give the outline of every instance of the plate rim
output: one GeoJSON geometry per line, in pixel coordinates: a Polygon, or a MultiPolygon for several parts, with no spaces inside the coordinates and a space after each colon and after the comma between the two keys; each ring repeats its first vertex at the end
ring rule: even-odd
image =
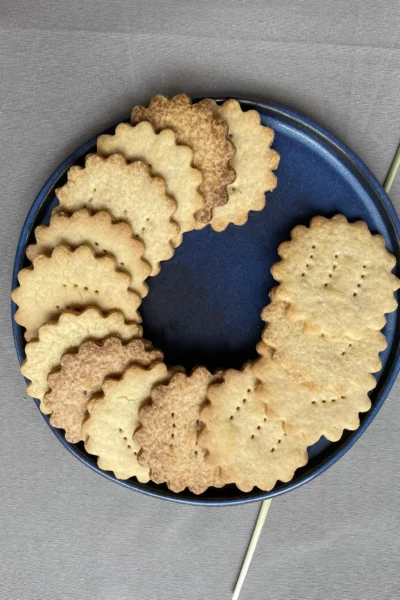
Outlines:
{"type": "MultiPolygon", "coordinates": [[[[397,340],[397,347],[385,381],[374,404],[357,430],[351,433],[345,441],[339,444],[335,450],[317,466],[298,479],[284,483],[280,488],[267,491],[250,492],[237,498],[210,498],[186,496],[175,494],[169,490],[149,488],[135,480],[120,480],[110,473],[103,471],[74,445],[66,441],[62,431],[51,426],[47,415],[41,413],[38,399],[32,399],[50,428],[65,448],[89,468],[111,481],[131,490],[137,491],[151,497],[178,503],[202,506],[232,506],[262,501],[294,490],[317,477],[337,462],[357,441],[363,435],[378,413],[391,390],[400,368],[400,342],[397,340]]],[[[329,145],[335,147],[338,152],[354,165],[359,176],[379,198],[394,231],[398,245],[400,245],[400,220],[390,199],[380,183],[361,159],[345,144],[331,132],[314,121],[294,110],[281,105],[247,97],[232,96],[228,97],[213,97],[218,103],[234,97],[243,107],[254,108],[262,113],[266,110],[294,121],[302,126],[312,130],[329,145]]],[[[12,290],[18,285],[17,275],[23,263],[28,240],[38,213],[44,204],[49,193],[63,174],[92,148],[102,131],[88,140],[68,156],[52,173],[40,190],[30,208],[22,228],[15,255],[12,276],[12,290]]],[[[15,322],[14,316],[18,306],[11,300],[11,315],[13,336],[17,355],[20,365],[25,358],[24,344],[21,340],[21,327],[15,322]]],[[[202,98],[195,98],[194,103],[202,98]]]]}

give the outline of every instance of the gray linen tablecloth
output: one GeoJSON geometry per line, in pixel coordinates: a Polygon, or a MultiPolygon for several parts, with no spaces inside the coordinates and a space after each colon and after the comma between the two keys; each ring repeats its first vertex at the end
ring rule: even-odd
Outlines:
{"type": "MultiPolygon", "coordinates": [[[[214,509],[174,505],[135,494],[96,475],[73,458],[56,439],[25,392],[11,336],[9,296],[13,258],[22,224],[36,193],[61,160],[92,135],[129,114],[132,103],[146,102],[156,91],[168,94],[184,91],[192,95],[237,95],[257,97],[290,106],[329,128],[359,155],[382,182],[399,141],[400,89],[399,2],[360,0],[277,2],[228,0],[102,1],[1,0],[0,5],[0,91],[1,270],[0,563],[0,598],[6,600],[228,600],[260,506],[255,504],[232,508],[214,509]]],[[[397,383],[372,427],[346,456],[321,477],[294,492],[274,500],[241,596],[242,600],[390,600],[400,599],[399,454],[400,424],[400,387],[397,383]]],[[[400,209],[400,176],[390,192],[395,206],[400,209]]]]}

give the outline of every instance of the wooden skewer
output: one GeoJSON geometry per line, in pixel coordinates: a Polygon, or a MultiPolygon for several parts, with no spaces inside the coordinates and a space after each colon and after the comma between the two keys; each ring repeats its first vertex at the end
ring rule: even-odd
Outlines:
{"type": "MultiPolygon", "coordinates": [[[[263,501],[251,539],[239,576],[232,595],[232,600],[238,600],[240,592],[242,587],[255,551],[271,502],[271,499],[263,501]]],[[[396,153],[389,170],[383,186],[386,192],[389,192],[398,170],[400,166],[400,144],[396,153]]]]}
{"type": "Polygon", "coordinates": [[[399,146],[396,153],[388,172],[387,176],[383,185],[384,188],[386,192],[389,192],[398,170],[400,165],[400,144],[399,146]]]}
{"type": "Polygon", "coordinates": [[[258,540],[260,536],[271,503],[271,499],[263,500],[257,520],[246,555],[233,593],[232,600],[238,600],[240,592],[256,548],[258,540]]]}

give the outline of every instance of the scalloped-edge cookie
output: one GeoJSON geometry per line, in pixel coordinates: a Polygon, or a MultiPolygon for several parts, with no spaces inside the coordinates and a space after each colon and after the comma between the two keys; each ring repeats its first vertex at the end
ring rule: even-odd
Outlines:
{"type": "Polygon", "coordinates": [[[360,388],[365,391],[369,391],[375,387],[376,381],[371,373],[379,371],[382,365],[378,355],[388,346],[383,333],[369,329],[364,337],[359,340],[343,337],[337,340],[327,339],[323,334],[317,335],[310,335],[305,330],[304,321],[293,321],[287,314],[290,306],[286,303],[275,299],[275,288],[271,294],[272,302],[263,309],[261,317],[267,324],[262,334],[263,341],[274,350],[273,355],[273,360],[281,365],[297,381],[303,383],[313,391],[329,390],[335,394],[345,392],[350,384],[360,388]]]}
{"type": "Polygon", "coordinates": [[[125,341],[142,336],[142,328],[136,323],[126,324],[122,313],[117,310],[104,315],[95,307],[90,307],[79,313],[66,311],[60,315],[58,321],[48,323],[39,328],[38,339],[26,344],[25,349],[26,359],[21,367],[22,374],[31,381],[27,388],[28,393],[33,397],[41,400],[40,410],[48,415],[49,411],[43,401],[44,395],[49,389],[47,378],[48,374],[59,366],[62,355],[71,350],[78,347],[89,339],[100,340],[109,336],[117,336],[125,341]]]}
{"type": "Polygon", "coordinates": [[[208,465],[205,459],[205,451],[197,445],[197,435],[201,425],[199,419],[200,409],[206,400],[206,393],[208,386],[220,378],[222,372],[213,375],[204,367],[196,367],[189,376],[182,373],[175,374],[169,382],[153,389],[151,396],[152,403],[142,407],[139,412],[140,427],[135,434],[133,439],[141,449],[138,459],[139,463],[149,467],[152,481],[156,483],[166,483],[173,492],[180,492],[187,488],[195,494],[201,494],[210,486],[220,487],[219,468],[208,465]]]}
{"type": "Polygon", "coordinates": [[[195,214],[199,222],[204,224],[210,221],[214,207],[226,204],[228,200],[227,186],[235,181],[235,171],[229,164],[235,153],[234,145],[228,138],[228,127],[225,121],[215,117],[214,112],[214,102],[208,98],[192,105],[190,98],[184,94],[180,94],[171,99],[161,95],[157,95],[152,98],[148,108],[141,106],[135,106],[132,111],[131,120],[135,125],[143,121],[149,121],[157,131],[168,128],[173,130],[176,134],[178,143],[189,146],[193,151],[193,165],[202,172],[203,180],[198,190],[204,196],[205,206],[195,214]]]}
{"type": "Polygon", "coordinates": [[[350,224],[343,215],[337,215],[330,219],[320,216],[312,219],[309,227],[297,226],[291,231],[291,240],[280,245],[278,251],[282,260],[271,268],[272,275],[280,284],[276,291],[276,298],[290,303],[288,315],[295,320],[304,320],[306,329],[311,334],[324,334],[327,338],[338,339],[345,336],[355,339],[359,339],[365,336],[368,330],[380,330],[386,323],[385,314],[394,311],[397,305],[393,292],[400,287],[400,280],[391,272],[395,265],[395,258],[386,250],[384,239],[381,235],[372,235],[364,222],[358,221],[350,224]]]}
{"type": "Polygon", "coordinates": [[[92,305],[97,306],[103,313],[114,309],[121,310],[126,321],[141,322],[137,310],[141,302],[140,296],[130,290],[131,279],[128,274],[116,270],[116,261],[110,256],[96,257],[93,251],[87,246],[80,246],[75,251],[65,246],[57,246],[49,257],[38,255],[33,262],[33,267],[22,269],[18,275],[19,287],[12,291],[12,299],[19,307],[15,315],[16,322],[26,328],[25,337],[27,341],[37,337],[39,328],[68,309],[80,309],[92,305]]]}
{"type": "MultiPolygon", "coordinates": [[[[103,135],[98,138],[97,145],[97,153],[105,157],[117,153],[121,154],[129,161],[140,160],[147,163],[150,167],[152,175],[163,177],[167,187],[167,193],[176,199],[177,207],[174,218],[178,223],[182,234],[195,228],[196,224],[195,213],[204,207],[204,199],[198,190],[202,180],[202,175],[200,171],[192,166],[193,152],[188,146],[177,144],[176,135],[171,129],[165,129],[157,134],[149,122],[144,121],[133,127],[126,123],[122,123],[117,126],[114,135],[103,135]]],[[[173,240],[175,247],[181,241],[182,236],[173,240]]]]}
{"type": "Polygon", "coordinates": [[[283,421],[268,412],[264,384],[253,374],[251,362],[240,371],[230,369],[224,372],[222,383],[215,383],[210,386],[207,393],[209,404],[204,407],[200,414],[200,420],[206,425],[198,437],[198,445],[209,451],[205,458],[210,466],[220,467],[222,484],[235,483],[238,488],[244,492],[248,492],[257,487],[262,490],[271,490],[278,480],[286,482],[292,479],[297,468],[305,465],[308,460],[306,439],[300,434],[288,434],[283,421]]]}
{"type": "Polygon", "coordinates": [[[260,114],[256,110],[242,111],[240,104],[232,98],[220,106],[215,103],[214,108],[214,114],[227,122],[229,130],[229,138],[236,148],[236,152],[230,163],[236,173],[236,181],[228,186],[229,201],[223,206],[218,206],[214,208],[211,224],[212,228],[217,231],[222,231],[231,223],[240,226],[247,222],[249,211],[259,211],[263,209],[266,201],[265,193],[276,189],[277,179],[273,171],[277,169],[279,164],[279,154],[271,148],[274,136],[273,130],[261,124],[260,114]]]}
{"type": "Polygon", "coordinates": [[[148,401],[153,387],[169,378],[169,373],[165,364],[158,362],[147,368],[137,365],[133,365],[128,368],[120,379],[107,379],[103,385],[103,393],[91,399],[88,404],[89,415],[82,426],[82,432],[85,439],[85,448],[87,452],[98,457],[98,465],[101,469],[113,472],[118,479],[124,480],[134,476],[142,483],[149,481],[149,469],[145,466],[138,463],[137,456],[139,447],[133,439],[133,435],[139,424],[138,412],[144,402],[148,401]]]}
{"type": "Polygon", "coordinates": [[[309,446],[315,443],[323,436],[332,442],[339,441],[345,429],[353,431],[360,426],[359,413],[368,411],[371,407],[371,401],[364,389],[353,385],[349,382],[347,389],[340,394],[334,394],[328,391],[312,392],[304,385],[296,381],[276,362],[271,359],[272,351],[265,344],[259,343],[258,350],[263,357],[254,362],[252,367],[253,373],[264,383],[265,400],[267,404],[269,413],[285,422],[285,431],[289,434],[301,433],[307,441],[309,446]]]}
{"type": "Polygon", "coordinates": [[[79,246],[84,245],[90,246],[97,256],[102,256],[107,253],[115,257],[119,270],[125,271],[130,275],[132,282],[130,288],[143,297],[148,293],[148,287],[144,282],[150,274],[151,267],[143,258],[145,248],[143,243],[137,238],[132,236],[132,229],[127,223],[121,222],[114,223],[109,213],[105,211],[100,211],[92,215],[87,209],[82,209],[70,214],[59,212],[54,212],[48,226],[41,225],[35,229],[36,244],[29,245],[26,253],[29,260],[33,261],[38,254],[50,255],[55,247],[59,245],[66,245],[74,249],[79,246]]]}
{"type": "Polygon", "coordinates": [[[111,376],[120,376],[131,363],[146,367],[157,361],[162,360],[163,356],[161,352],[150,347],[150,343],[141,339],[134,339],[125,343],[121,339],[114,337],[109,337],[104,340],[88,341],[83,343],[76,352],[70,352],[63,355],[60,361],[60,369],[48,375],[48,383],[50,390],[44,397],[44,403],[51,415],[50,420],[51,425],[65,430],[65,436],[68,441],[75,443],[85,439],[81,429],[82,422],[87,414],[87,402],[92,395],[100,393],[104,380],[111,376]]]}
{"type": "Polygon", "coordinates": [[[145,248],[143,258],[149,262],[152,268],[151,275],[156,275],[160,270],[160,262],[171,258],[174,252],[173,241],[179,234],[179,225],[172,219],[177,207],[176,200],[168,196],[165,181],[160,177],[153,177],[147,164],[140,161],[128,163],[122,155],[116,154],[106,158],[93,154],[86,158],[85,167],[73,166],[68,170],[68,183],[55,191],[62,211],[73,212],[82,208],[87,208],[92,211],[108,211],[114,219],[127,222],[135,235],[143,241],[145,248]]]}

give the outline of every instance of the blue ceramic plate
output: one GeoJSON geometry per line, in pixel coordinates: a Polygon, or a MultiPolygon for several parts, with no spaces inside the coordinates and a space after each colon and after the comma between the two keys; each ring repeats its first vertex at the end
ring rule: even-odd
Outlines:
{"type": "MultiPolygon", "coordinates": [[[[307,224],[314,215],[332,216],[341,212],[350,220],[363,219],[372,231],[383,235],[388,249],[400,260],[399,241],[400,223],[390,200],[378,182],[358,157],[330,133],[301,115],[282,107],[248,99],[238,99],[244,109],[258,109],[263,123],[275,131],[274,147],[281,155],[277,189],[268,195],[266,207],[262,212],[253,212],[244,226],[230,226],[220,234],[208,227],[201,231],[187,233],[172,259],[164,263],[160,274],[149,281],[150,290],[141,307],[145,337],[165,352],[166,363],[183,365],[188,369],[200,363],[211,369],[218,367],[239,368],[245,361],[256,358],[255,348],[262,331],[261,310],[268,302],[268,294],[274,283],[269,269],[278,259],[277,248],[289,235],[294,225],[307,224]]],[[[270,492],[241,493],[234,485],[220,490],[212,489],[199,497],[189,493],[174,494],[163,485],[141,484],[134,480],[120,482],[110,474],[99,470],[94,457],[86,454],[82,444],[73,445],[65,441],[62,431],[52,430],[65,447],[84,463],[107,478],[124,486],[155,497],[185,503],[220,506],[262,500],[292,490],[317,476],[339,459],[360,437],[374,418],[385,400],[399,369],[399,315],[391,313],[384,331],[388,341],[388,348],[382,355],[383,368],[377,375],[377,385],[371,394],[373,408],[361,417],[361,427],[356,432],[345,432],[340,442],[331,443],[323,438],[310,449],[310,463],[297,471],[293,480],[285,484],[280,483],[270,492]]],[[[48,223],[51,210],[57,203],[54,190],[65,183],[67,170],[74,164],[82,165],[85,154],[95,151],[96,135],[63,162],[46,183],[32,205],[22,231],[16,254],[13,276],[13,288],[17,286],[17,273],[26,263],[25,254],[26,246],[33,241],[33,231],[39,224],[48,223]]],[[[19,361],[24,361],[24,341],[22,329],[13,320],[13,329],[19,361]]]]}

